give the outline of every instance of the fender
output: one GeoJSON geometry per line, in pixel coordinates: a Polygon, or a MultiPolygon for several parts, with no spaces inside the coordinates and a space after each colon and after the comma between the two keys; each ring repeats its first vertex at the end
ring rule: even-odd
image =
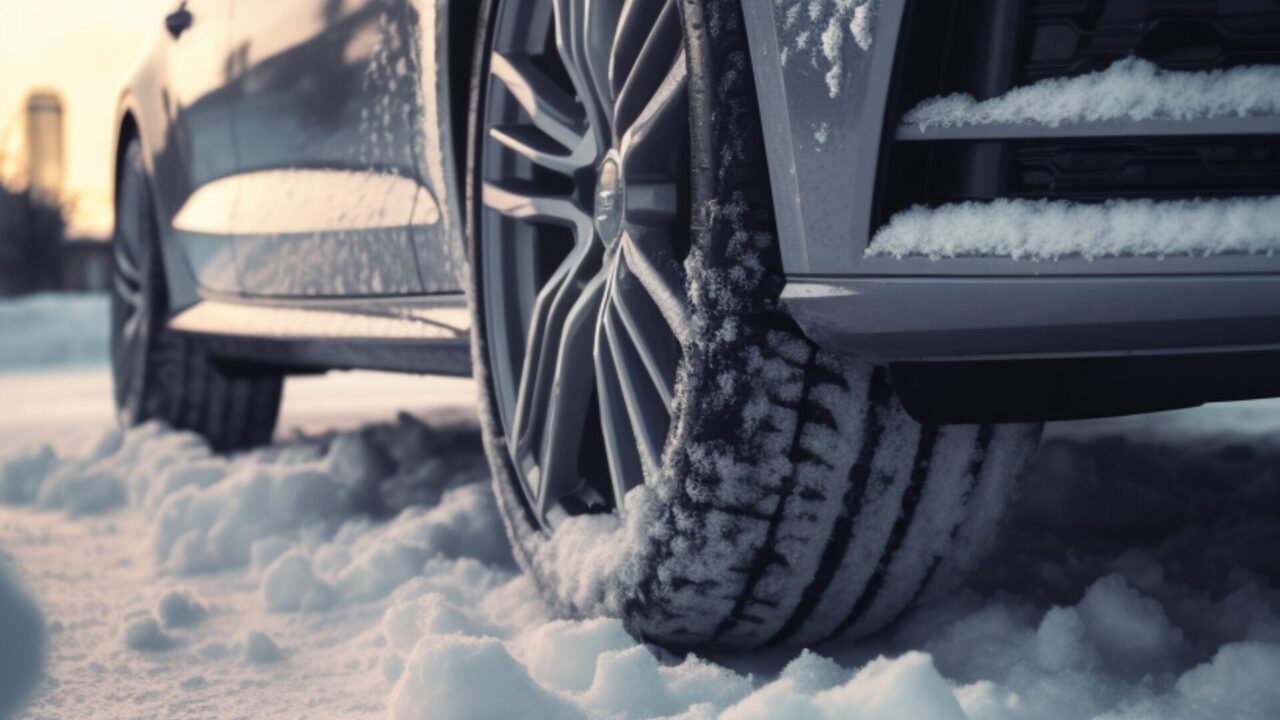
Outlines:
{"type": "Polygon", "coordinates": [[[157,43],[144,55],[137,69],[121,93],[115,114],[112,150],[113,184],[113,204],[118,201],[119,183],[124,151],[129,141],[136,137],[141,145],[143,161],[153,202],[154,219],[168,282],[170,315],[174,315],[198,301],[196,277],[187,259],[172,237],[172,219],[178,208],[172,207],[165,189],[175,190],[173,177],[183,178],[182,172],[165,171],[166,165],[183,162],[170,146],[169,139],[172,134],[163,91],[156,70],[165,60],[161,46],[157,43]],[[161,183],[161,175],[168,179],[161,183]]]}

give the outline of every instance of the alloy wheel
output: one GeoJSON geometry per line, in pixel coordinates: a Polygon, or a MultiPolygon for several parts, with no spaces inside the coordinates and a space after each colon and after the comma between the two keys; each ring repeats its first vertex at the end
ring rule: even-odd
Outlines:
{"type": "Polygon", "coordinates": [[[506,448],[532,515],[546,528],[571,515],[620,509],[626,492],[660,471],[675,395],[677,369],[689,329],[683,261],[689,246],[689,177],[687,73],[679,8],[672,0],[500,0],[497,5],[487,58],[487,85],[481,100],[477,199],[479,259],[490,376],[506,448]]]}
{"type": "Polygon", "coordinates": [[[141,412],[141,389],[145,381],[146,362],[145,358],[150,340],[149,308],[147,283],[148,253],[146,231],[146,210],[139,205],[144,190],[140,171],[128,165],[121,179],[121,192],[117,210],[118,222],[113,244],[112,301],[112,331],[111,344],[114,391],[121,422],[126,425],[132,424],[141,412]]]}

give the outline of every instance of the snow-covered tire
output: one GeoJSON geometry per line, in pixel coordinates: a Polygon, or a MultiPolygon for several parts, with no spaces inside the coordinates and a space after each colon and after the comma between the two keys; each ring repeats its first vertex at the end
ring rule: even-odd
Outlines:
{"type": "MultiPolygon", "coordinates": [[[[468,212],[471,249],[474,367],[482,391],[481,418],[498,500],[517,557],[552,607],[568,616],[614,615],[643,638],[677,647],[752,647],[774,643],[806,643],[837,635],[861,636],[883,627],[924,594],[948,588],[978,561],[993,536],[1014,481],[1037,444],[1039,425],[921,426],[896,401],[887,368],[827,353],[802,334],[779,300],[783,280],[755,92],[738,0],[678,0],[688,87],[691,240],[683,259],[684,311],[674,397],[659,466],[647,465],[643,483],[628,489],[617,513],[582,511],[552,518],[537,489],[554,481],[527,477],[546,455],[521,455],[509,399],[504,399],[500,322],[508,322],[488,304],[506,297],[492,277],[497,246],[487,240],[486,211],[519,205],[498,206],[481,196],[492,184],[484,134],[499,123],[486,114],[488,64],[497,8],[502,4],[540,0],[488,0],[482,11],[482,38],[473,95],[468,212]]],[[[601,371],[602,328],[597,333],[596,394],[620,382],[601,371]]],[[[577,374],[556,366],[553,392],[571,392],[577,374]]],[[[582,478],[590,498],[611,485],[582,478]]],[[[526,368],[519,383],[531,383],[541,370],[526,368]]],[[[642,421],[632,414],[632,428],[639,444],[642,421]]]]}
{"type": "Polygon", "coordinates": [[[111,352],[115,402],[120,423],[126,427],[157,419],[176,429],[193,431],[205,437],[216,451],[231,451],[268,443],[272,437],[281,399],[283,378],[280,372],[256,366],[224,365],[211,358],[199,343],[168,328],[168,293],[150,190],[139,143],[135,138],[125,149],[119,171],[116,232],[113,241],[113,273],[111,293],[111,352]]]}

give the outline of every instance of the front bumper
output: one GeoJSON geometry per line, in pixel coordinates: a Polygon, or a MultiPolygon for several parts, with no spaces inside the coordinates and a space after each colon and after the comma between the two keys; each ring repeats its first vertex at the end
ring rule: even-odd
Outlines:
{"type": "MultiPolygon", "coordinates": [[[[1112,121],[1058,126],[1012,124],[922,132],[900,123],[914,79],[903,80],[910,29],[921,25],[911,12],[936,11],[948,2],[874,0],[870,43],[822,40],[810,54],[799,49],[833,26],[842,29],[855,19],[825,15],[807,24],[790,6],[804,3],[743,0],[760,101],[787,288],[782,296],[799,323],[814,339],[834,350],[884,360],[998,359],[1239,351],[1280,347],[1280,256],[1066,258],[1052,261],[973,257],[948,259],[873,257],[865,253],[874,235],[895,208],[891,194],[910,181],[915,160],[971,147],[978,166],[1011,151],[1086,144],[1107,151],[1151,141],[1185,148],[1200,142],[1231,144],[1242,154],[1280,146],[1280,117],[1252,117],[1234,121],[1112,121]]],[[[981,51],[992,56],[1026,54],[1018,35],[1027,25],[1026,13],[1053,3],[984,1],[960,3],[971,17],[988,11],[994,20],[981,25],[981,51]]],[[[1221,188],[1176,185],[1154,164],[1147,171],[1159,187],[1118,183],[1115,196],[1170,197],[1280,194],[1280,172],[1236,176],[1221,188]]],[[[1109,191],[1064,181],[1041,189],[1011,185],[1006,178],[967,172],[959,185],[975,199],[1011,196],[1050,197],[1069,191],[1072,199],[1101,200],[1109,191]]],[[[969,90],[978,97],[998,95],[1019,82],[1017,73],[991,65],[969,90]]],[[[1222,67],[1245,62],[1271,62],[1280,45],[1263,43],[1260,56],[1231,49],[1215,61],[1222,67]]],[[[1143,3],[1113,0],[1129,11],[1143,3]]]]}
{"type": "Polygon", "coordinates": [[[791,280],[782,297],[795,318],[814,340],[835,351],[884,360],[928,360],[1222,352],[1280,347],[1280,274],[1224,274],[1220,275],[1071,276],[1009,277],[805,277],[791,280]]]}

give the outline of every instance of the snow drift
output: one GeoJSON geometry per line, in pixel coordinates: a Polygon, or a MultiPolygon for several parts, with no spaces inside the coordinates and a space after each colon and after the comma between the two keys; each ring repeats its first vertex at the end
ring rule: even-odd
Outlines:
{"type": "Polygon", "coordinates": [[[926,256],[932,259],[981,256],[1050,261],[1074,255],[1090,260],[1108,257],[1133,256],[1157,257],[1238,254],[1272,254],[1280,249],[1280,197],[1156,201],[1143,199],[1111,200],[1096,205],[1058,200],[1000,199],[990,202],[969,202],[935,207],[917,206],[894,215],[875,235],[866,252],[871,256],[926,256]]]}
{"type": "Polygon", "coordinates": [[[0,718],[7,718],[20,707],[41,674],[45,641],[44,620],[38,609],[18,587],[8,572],[8,559],[0,550],[0,718]]]}
{"type": "Polygon", "coordinates": [[[0,461],[0,500],[92,516],[130,505],[154,519],[151,542],[158,569],[169,574],[207,572],[250,565],[266,571],[265,578],[288,577],[271,601],[292,605],[284,594],[299,592],[300,570],[286,561],[290,549],[303,548],[323,566],[343,595],[365,600],[380,598],[419,571],[424,560],[435,555],[476,557],[498,564],[510,561],[490,497],[481,482],[487,475],[473,426],[436,429],[404,414],[396,424],[273,446],[249,455],[218,456],[195,434],[171,431],[155,422],[125,431],[109,430],[88,441],[79,452],[61,456],[49,445],[31,446],[0,461]],[[394,523],[377,522],[396,514],[394,523]]]}
{"type": "MultiPolygon", "coordinates": [[[[963,718],[970,720],[1105,718],[1110,720],[1255,718],[1271,716],[1280,701],[1280,485],[1280,403],[1267,401],[1108,421],[1050,426],[991,556],[962,591],[918,609],[889,630],[856,643],[831,642],[808,649],[694,657],[639,643],[615,619],[555,620],[509,556],[474,420],[405,417],[347,432],[296,437],[250,453],[217,457],[200,438],[154,425],[55,438],[0,453],[0,503],[33,516],[35,559],[82,554],[83,545],[60,547],[43,529],[56,511],[98,545],[140,545],[150,564],[133,571],[152,585],[122,589],[125,612],[91,600],[75,603],[84,616],[50,616],[49,625],[0,578],[0,706],[31,686],[42,635],[51,637],[49,679],[33,696],[33,712],[52,717],[127,716],[185,708],[212,717],[294,717],[303,705],[312,717],[476,718],[521,716],[576,718],[963,718]],[[281,705],[272,713],[261,708],[264,696],[281,705]],[[105,623],[107,643],[89,641],[105,623]],[[141,539],[118,536],[134,527],[141,539]]],[[[557,559],[566,574],[611,552],[599,546],[557,559]]],[[[107,560],[93,555],[62,576],[79,583],[81,570],[107,560]]],[[[19,558],[15,572],[35,581],[47,574],[19,558]]],[[[20,544],[0,522],[0,542],[17,550],[20,544]]]]}
{"type": "MultiPolygon", "coordinates": [[[[1154,421],[1138,439],[1064,425],[1038,454],[996,554],[964,592],[915,613],[890,631],[858,644],[831,643],[798,653],[780,650],[753,655],[679,656],[634,641],[616,620],[554,621],[511,562],[488,489],[474,427],[402,419],[333,436],[300,439],[233,458],[214,457],[196,437],[153,426],[105,434],[73,454],[39,448],[0,459],[6,502],[36,503],[77,513],[145,512],[150,514],[153,556],[160,573],[186,575],[239,568],[258,584],[261,606],[277,613],[319,617],[361,607],[379,611],[382,619],[365,635],[326,652],[351,654],[351,673],[374,673],[384,685],[392,718],[509,717],[513,710],[536,717],[834,718],[841,717],[1052,718],[1259,717],[1280,704],[1272,678],[1280,665],[1280,593],[1275,588],[1280,487],[1273,479],[1280,446],[1267,437],[1242,445],[1229,427],[1154,421]]],[[[128,620],[122,645],[161,658],[185,623],[198,623],[209,598],[164,596],[153,615],[128,620]]],[[[272,638],[247,638],[225,661],[288,667],[292,655],[272,638]]]]}
{"type": "Polygon", "coordinates": [[[1083,122],[1166,119],[1183,121],[1231,117],[1280,115],[1280,66],[1245,66],[1202,72],[1165,71],[1149,61],[1131,57],[1118,61],[1103,70],[1074,77],[1043,80],[982,101],[963,93],[928,99],[905,114],[904,122],[921,129],[1002,123],[1035,123],[1053,126],[1083,122]]]}

